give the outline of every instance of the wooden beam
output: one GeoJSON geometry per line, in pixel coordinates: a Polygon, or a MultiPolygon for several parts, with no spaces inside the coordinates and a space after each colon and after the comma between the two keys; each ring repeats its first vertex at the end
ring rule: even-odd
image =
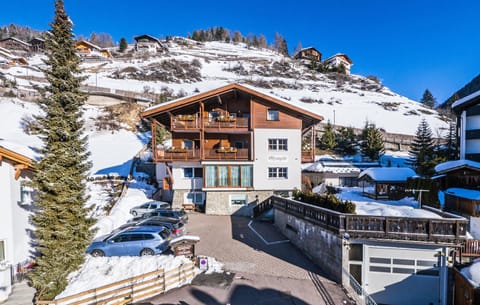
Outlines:
{"type": "Polygon", "coordinates": [[[28,167],[27,165],[23,164],[16,164],[15,166],[14,164],[15,173],[14,178],[15,176],[15,180],[18,180],[21,175],[23,169],[27,169],[28,167]]]}

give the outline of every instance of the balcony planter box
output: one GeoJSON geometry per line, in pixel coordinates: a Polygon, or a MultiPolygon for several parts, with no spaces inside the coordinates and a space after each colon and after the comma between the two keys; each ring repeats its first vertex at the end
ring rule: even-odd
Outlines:
{"type": "Polygon", "coordinates": [[[235,153],[237,152],[237,148],[233,147],[228,147],[230,148],[222,148],[216,149],[216,152],[219,153],[235,153]]]}
{"type": "Polygon", "coordinates": [[[177,120],[182,121],[193,121],[195,120],[195,116],[189,115],[180,115],[176,117],[177,120]]]}
{"type": "Polygon", "coordinates": [[[167,152],[172,153],[186,153],[188,150],[186,148],[172,147],[167,150],[167,152]]]}
{"type": "Polygon", "coordinates": [[[230,117],[220,116],[216,118],[216,121],[221,122],[235,122],[236,120],[236,118],[234,117],[230,117]]]}

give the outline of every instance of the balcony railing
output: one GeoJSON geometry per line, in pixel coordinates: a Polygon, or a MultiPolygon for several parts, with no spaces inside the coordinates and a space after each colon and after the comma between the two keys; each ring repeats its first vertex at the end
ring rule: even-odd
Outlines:
{"type": "Polygon", "coordinates": [[[171,116],[171,129],[174,130],[182,130],[199,129],[200,125],[199,119],[197,115],[179,115],[175,116],[171,116]]]}
{"type": "MultiPolygon", "coordinates": [[[[169,148],[167,149],[157,149],[155,153],[155,161],[159,162],[166,161],[176,161],[189,160],[196,161],[201,159],[201,153],[200,149],[174,148],[169,148]]],[[[249,148],[219,148],[217,149],[205,149],[204,159],[209,160],[249,160],[249,148]]]]}
{"type": "Polygon", "coordinates": [[[453,243],[456,244],[460,243],[466,239],[466,232],[467,220],[462,218],[447,218],[435,219],[419,218],[378,216],[345,214],[316,206],[289,199],[282,198],[277,196],[272,196],[267,200],[272,200],[274,207],[284,212],[306,220],[339,235],[348,233],[351,238],[374,238],[379,239],[404,240],[453,243]]]}
{"type": "Polygon", "coordinates": [[[218,160],[248,160],[249,158],[249,149],[247,148],[238,148],[231,147],[227,148],[207,149],[205,149],[205,159],[218,160]]]}
{"type": "Polygon", "coordinates": [[[314,156],[311,150],[302,150],[301,157],[301,162],[303,163],[312,162],[316,161],[314,159],[314,156]]]}
{"type": "Polygon", "coordinates": [[[209,118],[204,120],[204,127],[210,129],[229,129],[244,128],[248,128],[249,126],[249,118],[239,117],[218,117],[216,118],[209,118]]]}

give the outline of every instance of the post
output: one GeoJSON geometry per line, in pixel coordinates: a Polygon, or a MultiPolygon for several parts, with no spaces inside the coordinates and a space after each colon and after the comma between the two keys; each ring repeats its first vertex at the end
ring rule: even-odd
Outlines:
{"type": "Polygon", "coordinates": [[[418,207],[420,209],[422,207],[421,202],[423,192],[429,192],[429,190],[423,189],[405,189],[405,192],[412,192],[414,195],[415,191],[419,192],[418,207]]]}

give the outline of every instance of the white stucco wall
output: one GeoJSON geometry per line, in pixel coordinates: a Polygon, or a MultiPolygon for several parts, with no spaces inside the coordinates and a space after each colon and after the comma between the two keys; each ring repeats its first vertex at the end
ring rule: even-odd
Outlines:
{"type": "Polygon", "coordinates": [[[184,177],[184,168],[202,168],[201,164],[197,162],[174,162],[172,171],[174,182],[173,187],[174,191],[176,189],[185,190],[202,189],[203,185],[203,178],[192,178],[184,177]]]}
{"type": "Polygon", "coordinates": [[[295,188],[301,189],[301,131],[293,129],[255,129],[254,134],[254,153],[255,157],[254,164],[254,190],[291,190],[295,188]],[[288,139],[288,151],[268,151],[268,139],[276,139],[288,139]],[[272,179],[268,178],[268,167],[288,167],[288,179],[272,179]]]}

